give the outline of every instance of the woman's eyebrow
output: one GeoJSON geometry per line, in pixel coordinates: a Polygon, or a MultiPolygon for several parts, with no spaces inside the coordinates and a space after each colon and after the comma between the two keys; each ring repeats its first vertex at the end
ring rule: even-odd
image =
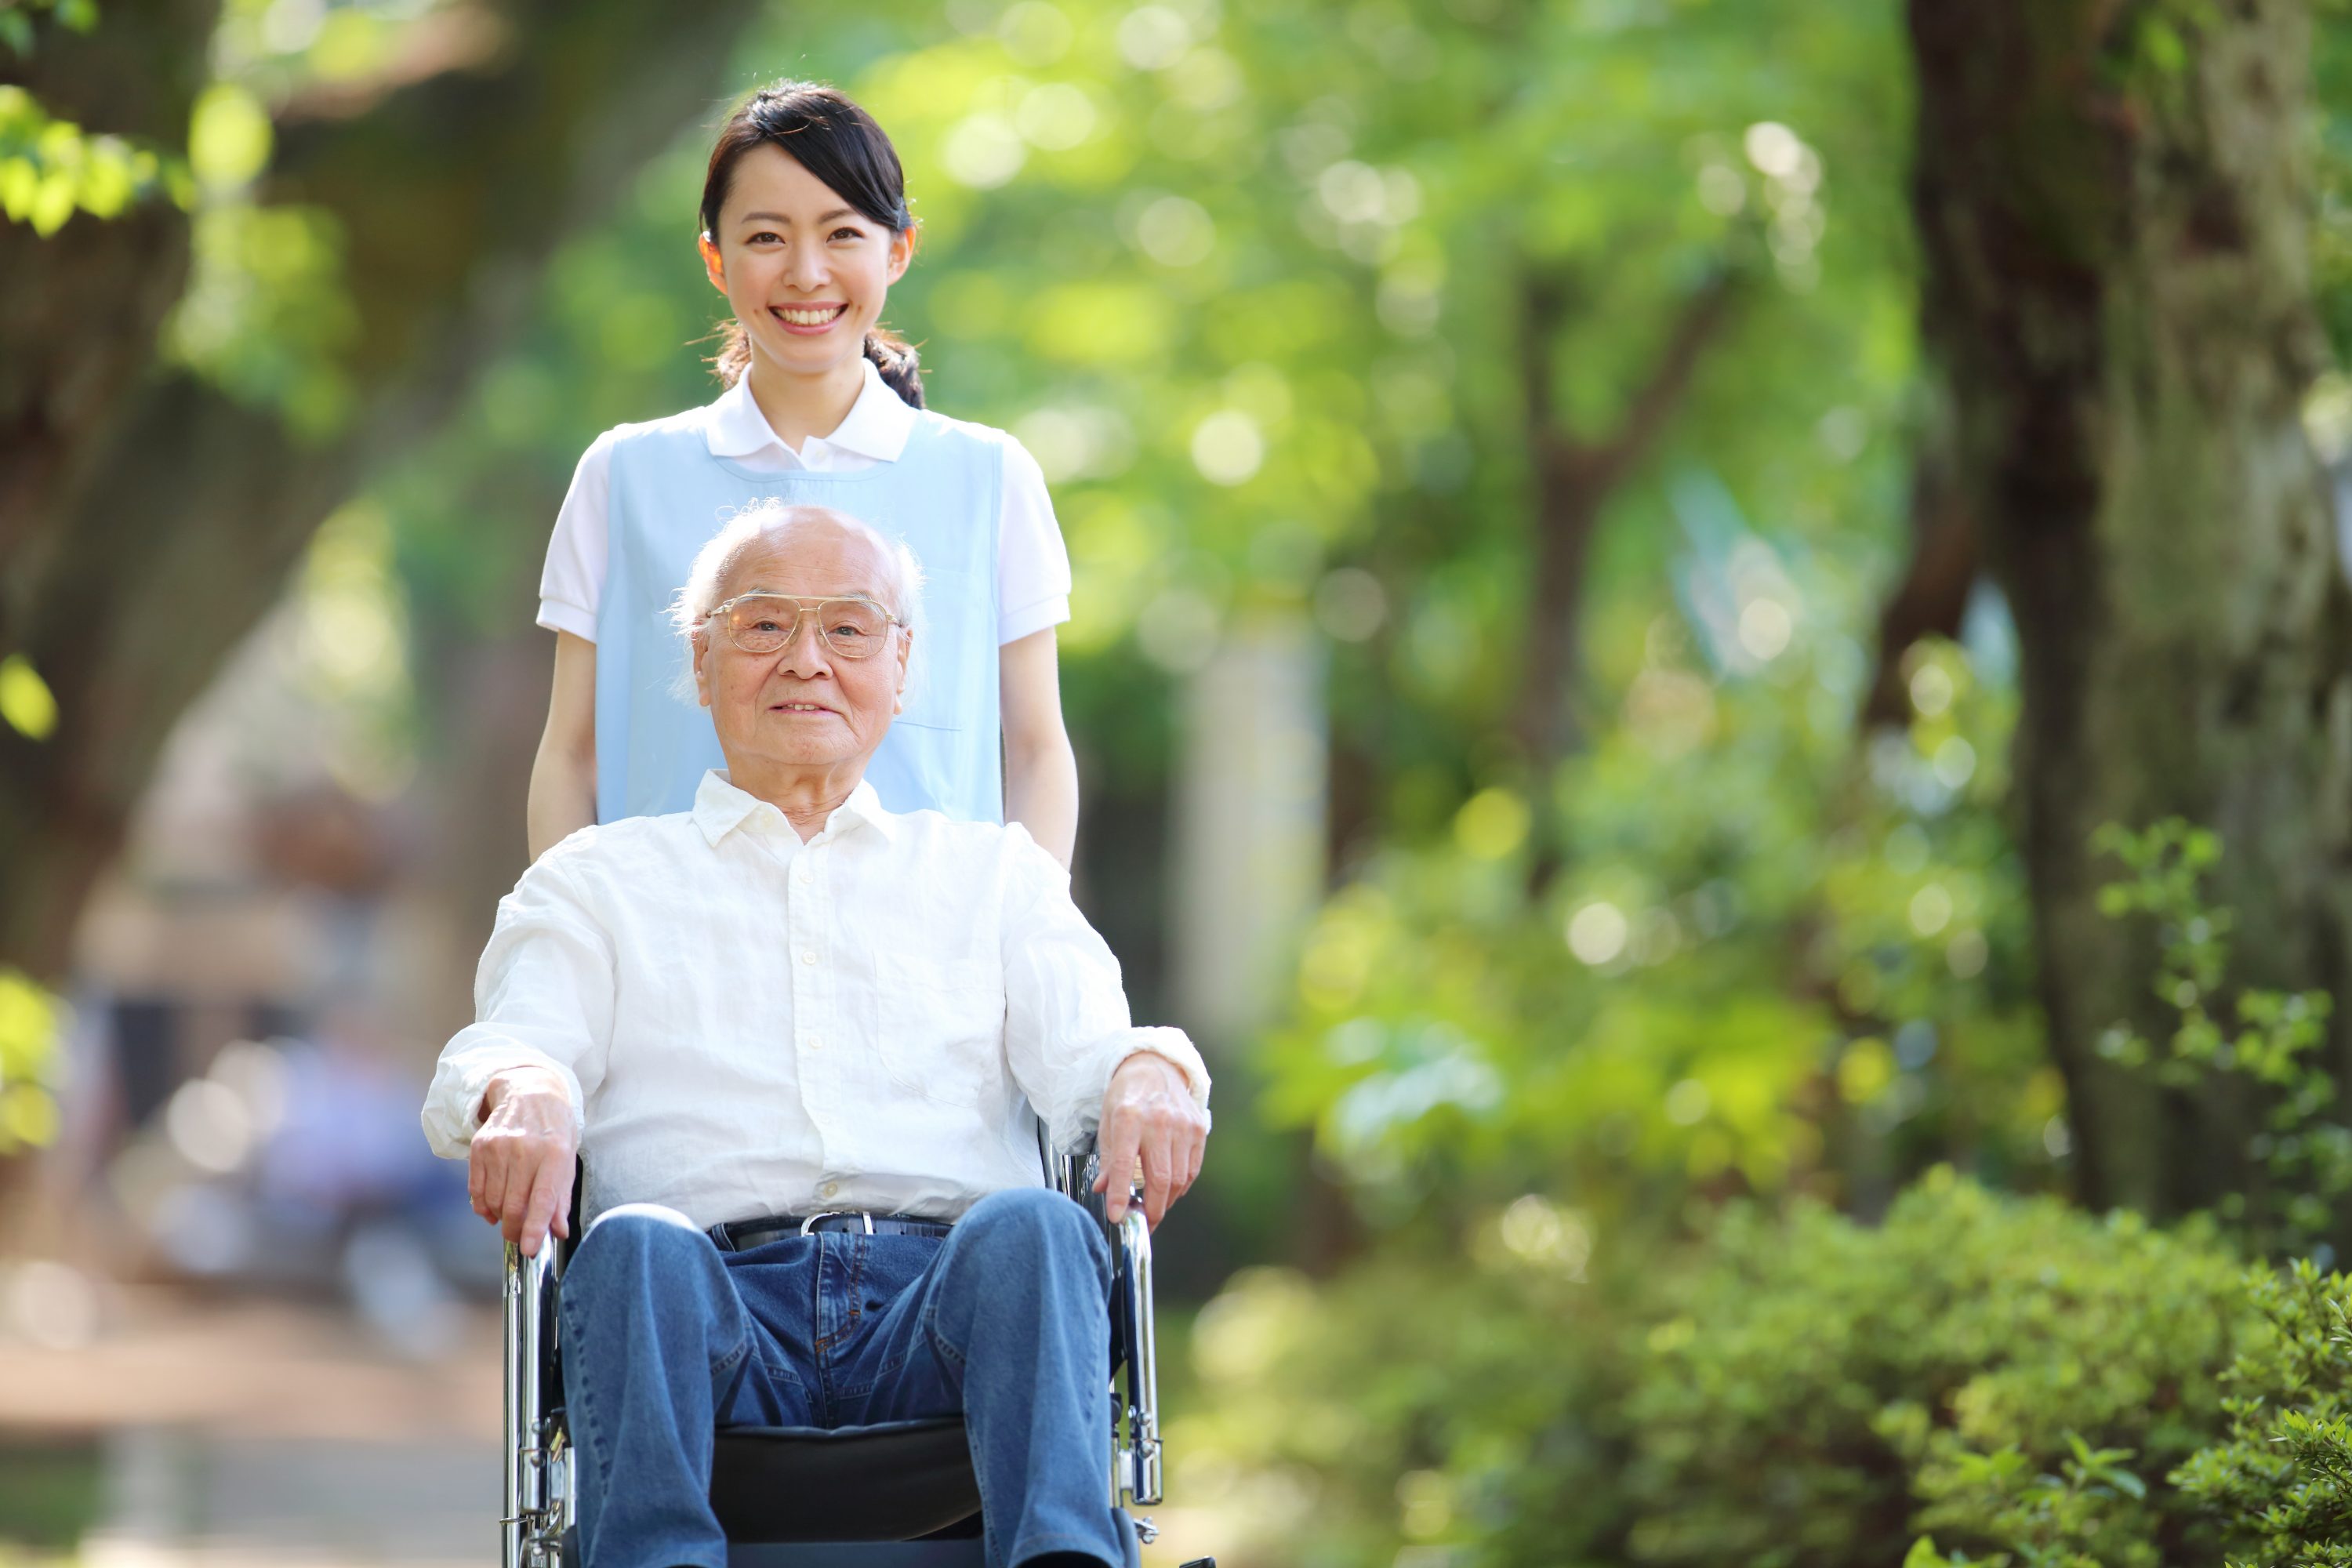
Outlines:
{"type": "MultiPolygon", "coordinates": [[[[787,215],[764,211],[748,213],[741,216],[740,222],[759,221],[778,224],[789,224],[792,220],[787,215]]],[[[853,207],[842,206],[817,216],[814,222],[822,225],[844,218],[855,218],[860,216],[853,207]]]]}

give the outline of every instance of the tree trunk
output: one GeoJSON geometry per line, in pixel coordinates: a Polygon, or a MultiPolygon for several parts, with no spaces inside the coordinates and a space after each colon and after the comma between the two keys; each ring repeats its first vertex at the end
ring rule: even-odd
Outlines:
{"type": "Polygon", "coordinates": [[[1912,549],[1900,579],[1892,586],[1882,605],[1874,673],[1858,717],[1864,729],[1907,725],[1913,710],[1902,661],[1914,644],[1933,635],[1956,639],[1961,635],[1967,606],[1982,563],[1977,531],[1959,472],[1951,410],[1946,398],[1935,397],[1914,438],[1908,518],[1912,549]]]}
{"type": "MultiPolygon", "coordinates": [[[[1602,510],[1655,445],[1683,403],[1704,356],[1730,318],[1738,274],[1718,269],[1685,300],[1642,384],[1634,389],[1615,426],[1601,438],[1580,438],[1569,430],[1555,399],[1559,353],[1571,303],[1566,279],[1537,272],[1522,284],[1522,394],[1534,473],[1534,552],[1523,674],[1511,723],[1529,765],[1536,800],[1549,831],[1551,773],[1572,747],[1578,730],[1572,710],[1586,570],[1602,510]]],[[[1538,843],[1533,877],[1538,884],[1548,877],[1560,847],[1557,843],[1538,843]]]]}
{"type": "MultiPolygon", "coordinates": [[[[332,438],[307,440],[183,372],[149,373],[123,395],[121,368],[152,366],[156,326],[177,292],[186,220],[158,209],[106,226],[79,216],[51,241],[0,227],[0,294],[47,303],[0,314],[0,437],[7,440],[0,536],[0,652],[22,651],[50,683],[61,710],[58,731],[39,743],[0,730],[0,960],[52,979],[63,973],[78,908],[111,855],[174,720],[274,600],[317,526],[379,462],[445,419],[520,321],[536,274],[562,236],[598,213],[682,124],[710,110],[732,39],[753,8],[714,0],[647,6],[621,0],[509,0],[451,63],[410,80],[287,109],[266,195],[324,209],[342,230],[345,285],[360,329],[346,364],[359,395],[355,417],[332,438]],[[106,355],[94,373],[81,351],[95,334],[106,355]]],[[[185,4],[142,13],[108,6],[83,58],[62,37],[42,68],[83,89],[44,100],[94,130],[121,129],[110,105],[143,104],[155,84],[146,28],[176,27],[185,58],[202,58],[211,14],[185,4]]],[[[170,79],[181,100],[165,121],[184,128],[189,82],[170,79]]]]}
{"type": "Polygon", "coordinates": [[[1916,207],[1927,264],[1924,333],[1951,380],[1969,509],[2019,624],[2023,697],[2016,755],[2021,837],[2040,935],[2042,985],[2053,1047],[2068,1086],[2082,1196],[2171,1214],[2260,1184],[2229,1096],[2169,1101],[2103,1059],[2095,1043],[2119,1019],[2163,1040],[2178,1018],[2153,1000],[2154,934],[2102,918],[2095,892],[2120,871],[2088,847],[2101,823],[2138,826],[2174,814],[2213,826],[2225,843],[2219,896],[2241,919],[2233,984],[2327,987],[2347,1004],[2352,717],[2347,599],[2322,474],[2300,422],[2301,398],[2326,360],[2310,280],[2309,15],[2296,0],[2232,0],[2191,21],[2179,8],[2103,0],[1910,0],[1909,25],[1920,82],[1916,207]]]}

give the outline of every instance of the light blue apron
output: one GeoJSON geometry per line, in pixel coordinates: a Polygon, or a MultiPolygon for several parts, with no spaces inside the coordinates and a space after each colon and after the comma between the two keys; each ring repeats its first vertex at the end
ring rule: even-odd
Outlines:
{"type": "Polygon", "coordinates": [[[955,421],[920,411],[900,458],[853,470],[759,472],[711,455],[698,420],[678,418],[639,426],[615,437],[610,470],[609,566],[598,615],[595,710],[598,821],[689,810],[705,770],[724,765],[708,710],[676,692],[689,658],[667,616],[697,552],[738,510],[767,498],[833,507],[907,542],[924,570],[924,614],[905,711],[897,717],[865,773],[889,811],[936,809],[961,820],[1002,821],[997,568],[1002,447],[955,421]]]}

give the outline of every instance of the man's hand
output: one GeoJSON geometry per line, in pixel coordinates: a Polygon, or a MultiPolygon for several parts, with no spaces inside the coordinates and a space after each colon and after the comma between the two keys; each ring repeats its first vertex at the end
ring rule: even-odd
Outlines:
{"type": "Polygon", "coordinates": [[[1093,1190],[1107,1193],[1107,1213],[1113,1224],[1122,1221],[1129,1208],[1132,1174],[1139,1159],[1144,1175],[1143,1210],[1149,1225],[1155,1229],[1170,1206],[1196,1181],[1203,1162],[1208,1123],[1206,1115],[1194,1102],[1184,1073],[1165,1057],[1139,1051],[1125,1059],[1112,1075],[1102,1110],[1097,1141],[1101,1170],[1093,1190]]]}
{"type": "Polygon", "coordinates": [[[568,1215],[578,1140],[573,1110],[561,1078],[543,1068],[514,1068],[494,1076],[483,1098],[485,1118],[471,1142],[468,1163],[470,1197],[475,1213],[501,1228],[508,1242],[519,1242],[525,1256],[535,1256],[547,1234],[569,1237],[568,1215]]]}

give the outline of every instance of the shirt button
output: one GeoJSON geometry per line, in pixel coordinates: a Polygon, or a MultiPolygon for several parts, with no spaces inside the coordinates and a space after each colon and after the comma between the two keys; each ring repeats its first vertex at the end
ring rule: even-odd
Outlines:
{"type": "Polygon", "coordinates": [[[804,965],[814,966],[817,962],[817,957],[814,950],[803,950],[800,959],[804,965]]]}
{"type": "Polygon", "coordinates": [[[839,1184],[835,1182],[826,1182],[819,1189],[819,1197],[829,1201],[837,1197],[840,1190],[839,1184]]]}
{"type": "Polygon", "coordinates": [[[807,1039],[806,1046],[809,1050],[813,1052],[821,1051],[823,1047],[822,1038],[813,1036],[807,1039]]]}

